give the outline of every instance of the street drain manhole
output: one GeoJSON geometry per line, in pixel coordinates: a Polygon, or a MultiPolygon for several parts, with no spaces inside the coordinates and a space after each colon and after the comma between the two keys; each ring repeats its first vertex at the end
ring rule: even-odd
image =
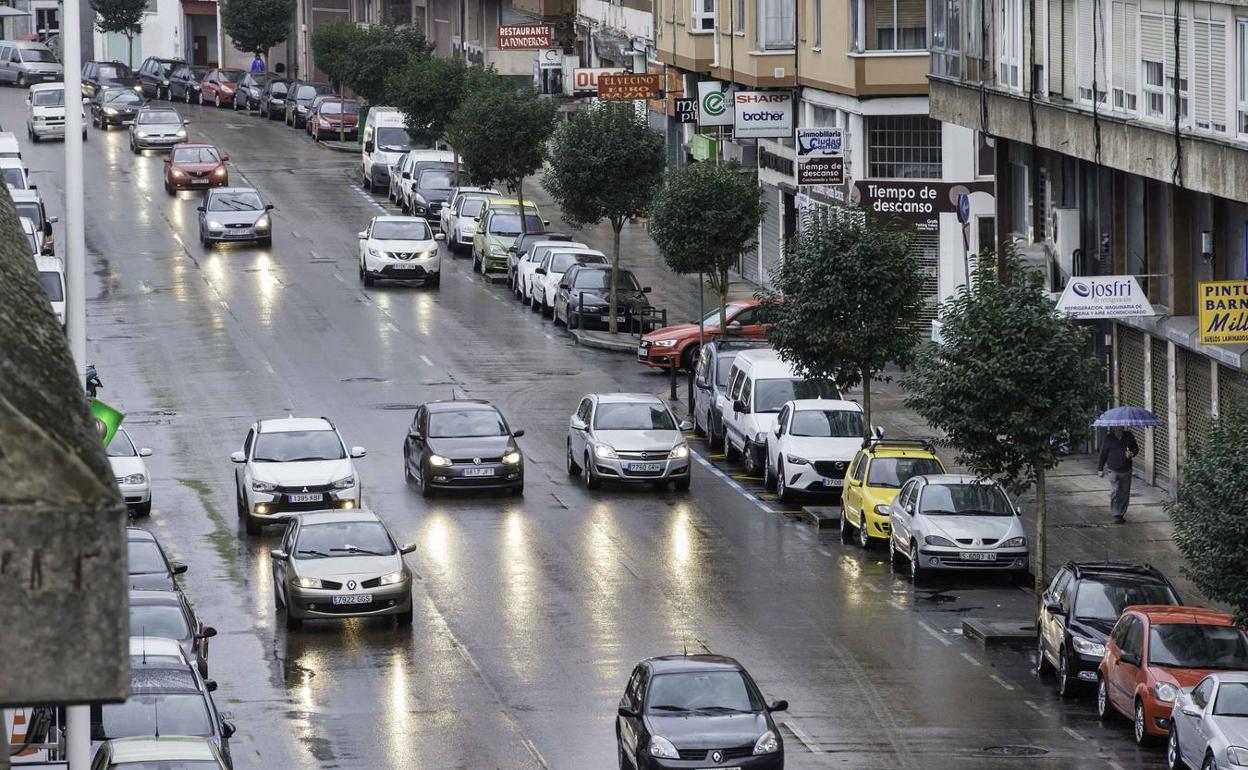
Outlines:
{"type": "Polygon", "coordinates": [[[997,745],[983,748],[984,753],[995,756],[1022,757],[1035,757],[1042,756],[1048,753],[1048,750],[1036,746],[1024,745],[997,745]]]}

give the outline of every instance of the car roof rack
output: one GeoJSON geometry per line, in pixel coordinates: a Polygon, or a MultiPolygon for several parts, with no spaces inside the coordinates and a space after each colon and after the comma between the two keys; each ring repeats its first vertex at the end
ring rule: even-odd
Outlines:
{"type": "Polygon", "coordinates": [[[1164,573],[1149,563],[1142,563],[1111,560],[1107,559],[1100,562],[1090,562],[1086,561],[1080,562],[1068,561],[1067,565],[1072,571],[1076,577],[1082,577],[1084,572],[1092,573],[1097,572],[1110,572],[1152,576],[1165,579],[1164,573]]]}
{"type": "Polygon", "coordinates": [[[862,448],[868,451],[874,451],[880,447],[903,448],[920,449],[935,453],[935,440],[930,438],[894,438],[875,436],[863,440],[862,448]]]}

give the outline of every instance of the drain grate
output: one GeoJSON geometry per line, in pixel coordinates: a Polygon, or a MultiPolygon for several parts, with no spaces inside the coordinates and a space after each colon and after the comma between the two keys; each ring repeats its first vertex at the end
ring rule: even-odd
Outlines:
{"type": "Polygon", "coordinates": [[[373,376],[357,376],[340,379],[340,381],[344,383],[383,383],[388,381],[384,378],[373,376]]]}
{"type": "Polygon", "coordinates": [[[1037,746],[1025,745],[998,745],[985,747],[982,752],[994,756],[1023,757],[1037,757],[1049,754],[1048,750],[1037,746]]]}

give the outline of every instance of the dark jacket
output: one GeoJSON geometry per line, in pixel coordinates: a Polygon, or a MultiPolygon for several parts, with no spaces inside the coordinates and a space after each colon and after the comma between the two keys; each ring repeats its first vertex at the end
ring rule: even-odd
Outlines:
{"type": "Polygon", "coordinates": [[[1133,434],[1128,430],[1124,430],[1121,438],[1117,437],[1112,431],[1107,433],[1101,448],[1098,463],[1098,471],[1102,471],[1107,467],[1113,471],[1132,470],[1133,463],[1132,458],[1140,453],[1133,434]],[[1130,458],[1125,454],[1128,449],[1131,454],[1130,458]]]}

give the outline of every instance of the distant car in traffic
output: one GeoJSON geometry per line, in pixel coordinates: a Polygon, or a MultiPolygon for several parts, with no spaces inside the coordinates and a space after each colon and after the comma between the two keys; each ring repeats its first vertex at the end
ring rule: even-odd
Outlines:
{"type": "Polygon", "coordinates": [[[1007,572],[1023,576],[1029,568],[1029,540],[1018,512],[999,482],[961,474],[917,475],[903,485],[890,510],[889,553],[894,565],[904,559],[909,563],[911,579],[916,583],[933,573],[942,571],[1007,572]]]}
{"type": "MultiPolygon", "coordinates": [[[[565,325],[570,329],[597,327],[606,328],[610,323],[609,300],[613,272],[608,265],[578,262],[568,267],[558,285],[551,314],[554,325],[565,325]]],[[[617,300],[616,317],[619,328],[627,330],[647,315],[651,307],[647,295],[651,287],[643,287],[630,270],[620,270],[616,279],[617,300]]]]}
{"type": "Polygon", "coordinates": [[[197,207],[199,214],[199,239],[206,248],[223,241],[251,241],[268,247],[272,242],[272,226],[269,213],[275,206],[265,203],[257,191],[252,188],[240,187],[223,187],[208,191],[202,204],[197,207]]]}
{"type": "Polygon", "coordinates": [[[1191,769],[1210,770],[1225,768],[1248,767],[1248,672],[1228,672],[1211,673],[1190,689],[1182,688],[1174,704],[1167,749],[1167,766],[1173,770],[1191,769]]]}
{"type": "Polygon", "coordinates": [[[535,247],[536,254],[540,254],[539,261],[528,270],[530,276],[526,282],[528,291],[527,303],[534,312],[539,312],[544,317],[553,316],[559,288],[564,276],[573,266],[579,265],[608,267],[607,256],[601,252],[570,241],[569,243],[535,247]]]}
{"type": "MultiPolygon", "coordinates": [[[[26,99],[28,137],[36,144],[47,138],[63,138],[65,130],[66,108],[64,97],[64,85],[60,83],[44,83],[31,86],[26,99]]],[[[85,117],[85,110],[80,103],[77,107],[81,116],[85,117]]],[[[84,124],[82,132],[85,141],[87,132],[84,124]]]]}
{"type": "Polygon", "coordinates": [[[283,521],[277,515],[329,509],[353,510],[360,506],[362,487],[353,460],[365,456],[365,449],[357,445],[348,449],[335,427],[325,418],[288,418],[259,420],[250,427],[241,450],[233,453],[230,460],[235,464],[235,492],[238,515],[249,535],[258,535],[264,524],[283,521]]]}
{"type": "MultiPolygon", "coordinates": [[[[0,131],[0,158],[11,158],[20,160],[22,157],[21,146],[14,132],[0,131]]],[[[28,93],[27,102],[29,106],[30,98],[28,93]]]]}
{"type": "Polygon", "coordinates": [[[453,198],[449,206],[452,213],[448,214],[448,229],[444,230],[447,235],[448,248],[453,255],[472,250],[474,235],[478,220],[485,207],[486,202],[499,196],[483,192],[462,193],[453,198]]]}
{"type": "MultiPolygon", "coordinates": [[[[424,144],[415,140],[407,133],[404,114],[392,107],[373,106],[369,109],[361,134],[361,157],[360,170],[363,189],[375,191],[388,190],[394,200],[394,191],[392,168],[399,164],[404,154],[424,144]]],[[[291,104],[288,99],[288,115],[291,104]]]]}
{"type": "Polygon", "coordinates": [[[441,166],[427,167],[417,164],[417,171],[411,187],[411,197],[408,209],[412,216],[422,217],[433,226],[439,226],[441,209],[443,208],[450,196],[455,174],[454,168],[441,166]]]}
{"type": "Polygon", "coordinates": [[[934,443],[928,439],[887,439],[877,427],[876,435],[862,446],[852,460],[846,474],[842,498],[840,527],[842,542],[856,541],[863,549],[889,537],[892,504],[903,485],[914,476],[942,474],[947,470],[935,452],[934,443]]]}
{"type": "Polygon", "coordinates": [[[678,421],[666,404],[656,396],[648,394],[604,393],[584,396],[570,420],[566,448],[566,469],[569,475],[580,476],[588,489],[598,489],[603,481],[665,485],[670,483],[679,491],[689,490],[691,477],[690,450],[681,433],[692,425],[678,421]]]}
{"type": "Polygon", "coordinates": [[[222,153],[214,145],[204,144],[181,143],[174,146],[164,162],[164,185],[166,192],[172,195],[180,190],[203,189],[228,186],[229,181],[227,163],[230,157],[222,153]]]}
{"type": "Polygon", "coordinates": [[[290,83],[286,80],[270,79],[265,85],[256,102],[260,116],[270,120],[282,119],[285,115],[287,94],[290,83]]]}
{"type": "Polygon", "coordinates": [[[540,276],[535,272],[541,267],[547,254],[556,249],[567,250],[584,250],[587,254],[591,252],[586,245],[562,234],[554,234],[552,238],[545,237],[553,234],[524,235],[517,239],[518,245],[517,252],[510,255],[509,266],[513,274],[510,278],[514,294],[526,305],[537,311],[541,309],[540,304],[534,304],[533,298],[540,290],[539,279],[550,277],[550,270],[540,276]]]}
{"type": "Polygon", "coordinates": [[[439,227],[441,231],[448,234],[448,242],[455,229],[456,205],[461,197],[472,194],[491,198],[502,197],[498,190],[468,186],[460,186],[453,189],[446,205],[442,207],[439,216],[439,227]]]}
{"type": "Polygon", "coordinates": [[[152,450],[146,447],[136,448],[126,428],[119,428],[106,449],[107,454],[118,486],[128,507],[135,516],[146,516],[150,514],[152,501],[151,482],[144,458],[151,456],[152,450]]]}
{"type": "Polygon", "coordinates": [[[211,104],[218,108],[227,105],[232,106],[239,83],[246,73],[242,69],[230,68],[212,68],[204,75],[200,85],[197,102],[201,105],[211,104]]]}
{"type": "Polygon", "coordinates": [[[178,642],[187,658],[194,663],[201,676],[208,677],[208,640],[217,635],[216,629],[205,625],[197,618],[189,602],[181,591],[131,590],[129,594],[129,620],[130,636],[167,638],[178,642]]]}
{"type": "Polygon", "coordinates": [[[25,218],[31,221],[34,231],[42,236],[39,243],[41,253],[51,257],[55,252],[53,224],[58,222],[58,217],[48,216],[42,200],[37,190],[9,190],[10,194],[19,218],[25,218]]]}
{"type": "Polygon", "coordinates": [[[474,231],[472,253],[474,270],[482,273],[501,272],[507,270],[508,250],[522,233],[544,233],[548,223],[542,216],[536,205],[526,202],[524,223],[521,222],[519,203],[516,199],[487,199],[474,231]]]}
{"type": "Polygon", "coordinates": [[[524,430],[513,430],[500,411],[489,402],[478,400],[427,401],[417,409],[405,439],[403,451],[405,479],[420,488],[423,496],[430,497],[438,490],[500,490],[515,495],[523,495],[524,483],[523,454],[514,440],[524,435],[524,430]]]}
{"type": "Polygon", "coordinates": [[[171,101],[182,101],[187,104],[198,103],[202,80],[209,71],[209,67],[202,65],[183,64],[175,66],[170,75],[167,96],[171,101]]]}
{"type": "Polygon", "coordinates": [[[145,106],[136,113],[133,123],[129,126],[129,139],[131,151],[136,154],[148,149],[167,150],[176,144],[184,142],[187,136],[184,120],[178,112],[171,108],[157,108],[145,106]]]}
{"type": "Polygon", "coordinates": [[[209,739],[186,736],[160,736],[128,738],[105,741],[98,748],[93,756],[91,770],[161,770],[165,769],[190,770],[227,770],[226,760],[209,739]]]}
{"type": "Polygon", "coordinates": [[[722,446],[723,426],[718,404],[720,399],[725,393],[733,361],[741,350],[769,347],[765,340],[721,339],[710,340],[700,349],[694,377],[694,401],[692,418],[695,434],[706,436],[711,446],[722,446]]]}
{"type": "Polygon", "coordinates": [[[376,280],[418,281],[434,289],[440,286],[441,266],[438,242],[443,236],[434,234],[425,220],[419,217],[379,216],[373,218],[365,231],[359,232],[359,275],[364,286],[372,286],[376,280]]]}
{"type": "MultiPolygon", "coordinates": [[[[651,367],[666,368],[674,364],[685,371],[692,371],[697,362],[700,342],[717,338],[721,335],[719,313],[717,308],[704,317],[701,326],[697,323],[680,324],[658,329],[643,336],[638,346],[637,357],[639,362],[651,367]]],[[[758,301],[752,300],[728,302],[725,308],[727,321],[728,336],[732,338],[763,339],[766,335],[766,327],[759,321],[758,301]]]]}
{"type": "Polygon", "coordinates": [[[782,700],[767,704],[757,684],[735,659],[714,655],[676,655],[646,659],[635,666],[618,706],[615,728],[620,770],[663,770],[681,768],[718,768],[746,770],[784,770],[784,742],[771,714],[787,710],[788,703],[782,700]]]}
{"type": "Polygon", "coordinates": [[[519,297],[516,288],[518,265],[524,255],[531,252],[533,247],[539,243],[546,242],[557,242],[572,243],[572,237],[566,233],[548,232],[542,233],[525,233],[517,237],[508,251],[507,280],[508,288],[519,297]]]}
{"type": "MultiPolygon", "coordinates": [[[[455,155],[449,151],[425,149],[413,149],[402,156],[389,175],[392,198],[404,212],[412,213],[417,205],[416,196],[416,187],[424,171],[430,169],[440,169],[449,171],[449,176],[453,181],[455,155]]],[[[443,202],[442,194],[437,195],[438,213],[432,218],[436,220],[443,202]]],[[[430,210],[432,201],[426,199],[422,205],[426,212],[430,210]]]]}
{"type": "Polygon", "coordinates": [[[101,91],[111,89],[123,89],[130,90],[140,96],[141,86],[128,66],[118,62],[88,61],[83,64],[81,79],[82,97],[93,98],[101,91]]]}
{"type": "Polygon", "coordinates": [[[781,500],[788,501],[798,494],[820,494],[842,496],[847,467],[862,443],[864,434],[864,417],[861,405],[852,401],[829,399],[800,399],[787,402],[782,406],[771,434],[767,436],[764,451],[764,486],[769,489],[775,489],[781,500]]]}
{"type": "Polygon", "coordinates": [[[153,56],[146,58],[135,73],[143,96],[154,99],[170,99],[170,77],[175,69],[186,64],[185,60],[173,58],[165,58],[153,56]]]}
{"type": "Polygon", "coordinates": [[[63,331],[66,327],[65,315],[66,311],[66,289],[64,264],[61,258],[53,256],[35,255],[35,262],[43,288],[48,297],[53,312],[63,331]]]}
{"type": "Polygon", "coordinates": [[[10,191],[32,190],[36,187],[31,184],[28,171],[21,159],[8,157],[9,158],[0,158],[0,175],[10,191]]]}
{"type": "Polygon", "coordinates": [[[63,80],[63,66],[51,50],[41,42],[29,40],[0,41],[0,82],[8,82],[20,88],[33,84],[63,80]]]}
{"type": "Polygon", "coordinates": [[[285,110],[284,117],[287,125],[297,129],[304,128],[311,103],[317,95],[331,95],[335,92],[329,83],[300,80],[290,84],[285,102],[285,110]]]}
{"type": "Polygon", "coordinates": [[[121,88],[108,88],[97,91],[89,104],[89,108],[92,125],[102,130],[108,130],[110,126],[125,126],[132,123],[138,111],[145,103],[141,95],[131,89],[121,88]]]}
{"type": "Polygon", "coordinates": [[[263,72],[259,73],[247,72],[242,77],[235,88],[235,97],[232,102],[233,109],[237,111],[250,111],[259,107],[266,88],[272,76],[263,72]]]}
{"type": "Polygon", "coordinates": [[[323,100],[312,111],[308,120],[309,132],[314,140],[331,139],[355,140],[358,136],[358,125],[360,104],[357,100],[332,97],[323,100]]]}
{"type": "Polygon", "coordinates": [[[318,512],[291,519],[279,546],[271,552],[275,602],[284,611],[286,628],[298,629],[305,619],[386,616],[393,616],[400,627],[413,623],[412,575],[402,556],[415,550],[412,544],[398,545],[383,523],[370,511],[357,509],[349,512],[318,512]]]}
{"type": "Polygon", "coordinates": [[[129,588],[136,589],[174,591],[179,590],[173,576],[187,572],[187,565],[169,561],[163,549],[153,534],[137,527],[126,527],[129,588]]]}

